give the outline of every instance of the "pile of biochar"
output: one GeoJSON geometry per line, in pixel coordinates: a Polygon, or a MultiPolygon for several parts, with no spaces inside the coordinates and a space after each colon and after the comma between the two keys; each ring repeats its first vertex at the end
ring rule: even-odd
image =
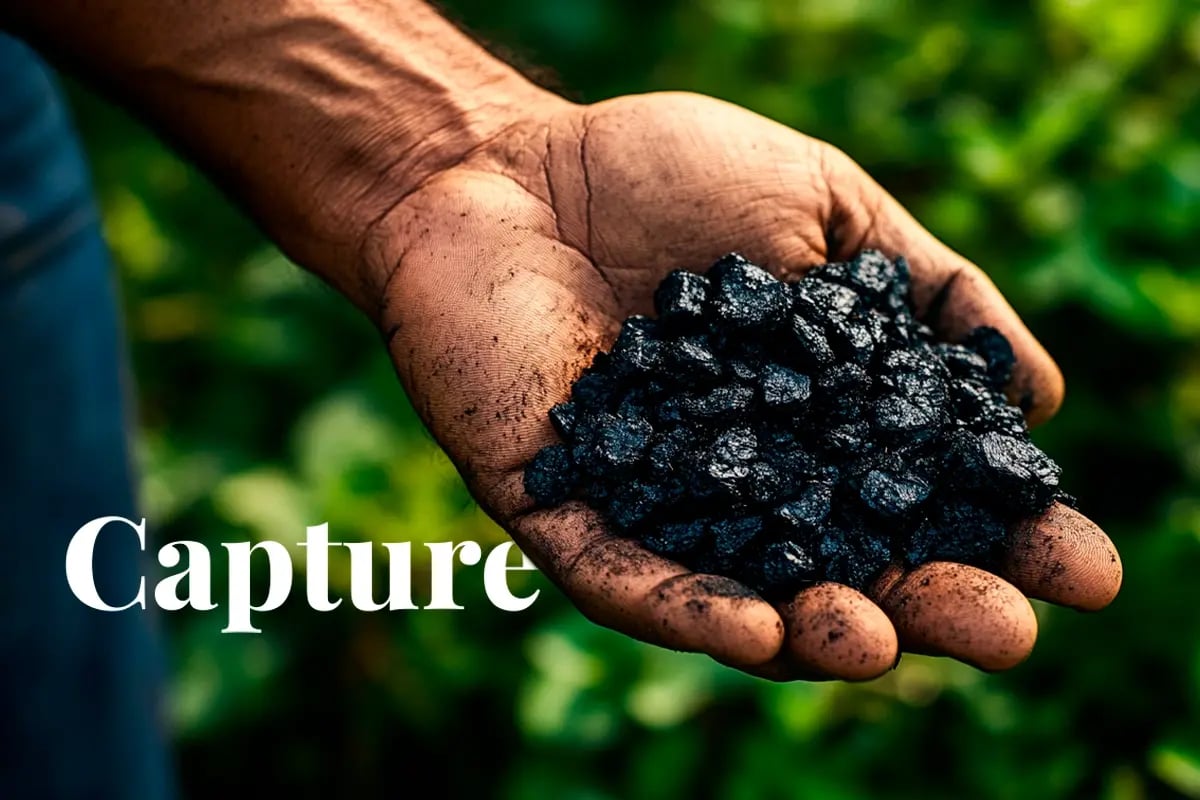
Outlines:
{"type": "Polygon", "coordinates": [[[703,275],[680,270],[666,276],[654,295],[657,319],[636,315],[626,320],[610,353],[600,353],[573,385],[570,400],[553,407],[549,416],[563,443],[542,448],[525,471],[525,490],[544,508],[579,498],[599,511],[615,531],[692,569],[736,578],[769,598],[783,597],[814,581],[829,580],[864,589],[892,562],[913,565],[941,559],[994,568],[1012,523],[1043,511],[1060,495],[1058,466],[1030,441],[1022,414],[1002,394],[1014,366],[1013,349],[995,328],[978,327],[961,343],[939,342],[909,307],[909,269],[902,257],[892,261],[875,251],[865,251],[851,261],[821,265],[796,282],[782,282],[735,253],[723,257],[703,275]]]}

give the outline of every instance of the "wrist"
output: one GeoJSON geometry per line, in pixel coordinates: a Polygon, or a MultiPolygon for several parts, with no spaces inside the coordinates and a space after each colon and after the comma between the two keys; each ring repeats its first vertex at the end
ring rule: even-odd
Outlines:
{"type": "Polygon", "coordinates": [[[494,62],[504,73],[492,72],[487,78],[467,85],[431,86],[425,100],[417,104],[402,90],[363,96],[364,114],[349,114],[347,123],[331,137],[312,143],[313,160],[289,220],[280,225],[265,224],[272,236],[295,261],[320,275],[372,317],[391,268],[386,253],[371,252],[376,232],[423,187],[455,167],[497,170],[514,140],[570,103],[533,85],[505,65],[494,62]]]}
{"type": "Polygon", "coordinates": [[[241,170],[248,179],[245,192],[237,192],[269,234],[295,261],[325,279],[371,316],[375,313],[383,281],[377,262],[363,257],[372,229],[423,185],[449,169],[499,147],[509,133],[568,103],[534,84],[467,38],[423,3],[393,0],[381,3],[353,2],[331,14],[322,0],[287,0],[295,31],[273,46],[269,69],[280,76],[271,102],[263,105],[262,143],[268,157],[241,170]]]}

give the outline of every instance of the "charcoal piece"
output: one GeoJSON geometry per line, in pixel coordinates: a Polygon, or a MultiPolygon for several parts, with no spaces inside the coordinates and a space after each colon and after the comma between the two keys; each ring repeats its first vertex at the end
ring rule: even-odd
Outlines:
{"type": "Polygon", "coordinates": [[[555,405],[550,410],[549,415],[552,425],[559,436],[565,440],[570,439],[574,431],[577,419],[577,405],[573,402],[567,401],[555,405]]]}
{"type": "Polygon", "coordinates": [[[953,382],[951,389],[951,400],[955,417],[970,427],[975,427],[972,423],[977,419],[986,417],[993,406],[1003,403],[1003,399],[981,381],[970,379],[964,379],[953,382]]]}
{"type": "Polygon", "coordinates": [[[763,370],[761,377],[763,400],[768,407],[775,409],[794,409],[805,403],[811,395],[811,382],[808,376],[785,367],[769,363],[763,370]]]}
{"type": "MultiPolygon", "coordinates": [[[[888,340],[894,348],[922,348],[930,343],[917,328],[917,320],[908,308],[895,309],[895,317],[888,317],[883,320],[883,331],[887,334],[888,340]]],[[[893,312],[893,308],[888,308],[886,312],[880,312],[886,315],[893,312]]]]}
{"type": "Polygon", "coordinates": [[[1051,458],[1028,440],[996,433],[986,433],[979,438],[988,457],[988,462],[1004,480],[1014,486],[1019,483],[1026,483],[1020,488],[1033,490],[1036,497],[1048,497],[1052,494],[1040,491],[1042,487],[1056,490],[1062,471],[1051,458]]]}
{"type": "Polygon", "coordinates": [[[709,419],[735,416],[748,411],[754,399],[754,390],[747,387],[732,385],[717,387],[698,397],[694,401],[685,411],[696,418],[709,419]]]}
{"type": "Polygon", "coordinates": [[[650,446],[647,453],[647,460],[651,474],[663,480],[677,472],[679,464],[689,449],[689,435],[685,428],[677,428],[663,433],[657,433],[652,437],[650,446]]]}
{"type": "Polygon", "coordinates": [[[614,492],[609,501],[607,518],[620,530],[630,531],[649,519],[664,502],[665,493],[662,487],[642,481],[633,481],[622,486],[614,492]]]}
{"type": "Polygon", "coordinates": [[[710,448],[705,466],[705,471],[709,477],[725,486],[732,486],[750,475],[751,466],[757,459],[758,445],[756,435],[748,428],[733,428],[719,435],[710,448]]]}
{"type": "Polygon", "coordinates": [[[688,421],[689,417],[687,410],[695,401],[695,395],[690,393],[685,393],[676,395],[668,396],[655,406],[647,410],[650,420],[655,427],[666,428],[683,425],[688,421]]]}
{"type": "Polygon", "coordinates": [[[733,385],[723,385],[700,393],[686,392],[667,399],[648,411],[660,425],[665,425],[709,423],[721,419],[731,419],[748,412],[754,399],[754,390],[748,387],[733,385]]]}
{"type": "Polygon", "coordinates": [[[707,520],[699,519],[685,522],[665,523],[651,527],[642,539],[643,544],[653,552],[668,557],[680,555],[697,547],[705,537],[709,524],[707,520]]]}
{"type": "Polygon", "coordinates": [[[1016,515],[1028,515],[1045,510],[1053,500],[1059,483],[1060,469],[1047,455],[1027,440],[994,432],[975,435],[959,431],[950,438],[947,453],[948,466],[956,483],[979,494],[987,503],[1016,515]]]}
{"type": "Polygon", "coordinates": [[[1004,335],[994,328],[986,326],[974,328],[963,343],[968,348],[976,352],[986,361],[988,379],[994,388],[1001,389],[1008,383],[1015,365],[1015,356],[1010,343],[1004,335]]]}
{"type": "Polygon", "coordinates": [[[767,543],[758,549],[752,562],[744,567],[739,577],[763,596],[773,600],[786,600],[797,591],[819,577],[816,559],[810,549],[793,540],[780,540],[767,543]]]}
{"type": "Polygon", "coordinates": [[[1018,407],[997,402],[982,407],[977,414],[968,419],[963,420],[970,429],[978,433],[994,432],[1016,437],[1027,435],[1028,429],[1024,415],[1018,407]]]}
{"type": "Polygon", "coordinates": [[[702,337],[682,337],[662,344],[661,357],[665,368],[676,377],[677,381],[692,384],[709,382],[721,376],[722,368],[717,356],[709,348],[702,337]]]}
{"type": "Polygon", "coordinates": [[[820,404],[833,422],[838,423],[854,422],[858,420],[867,401],[872,385],[872,380],[860,365],[850,362],[843,362],[826,369],[817,378],[817,395],[820,400],[820,404]]]}
{"type": "Polygon", "coordinates": [[[816,534],[830,514],[833,491],[830,484],[818,482],[811,482],[802,489],[794,499],[782,504],[775,509],[774,514],[786,527],[790,532],[808,536],[816,534]]]}
{"type": "Polygon", "coordinates": [[[677,328],[684,328],[700,322],[703,316],[711,285],[705,276],[683,270],[675,270],[667,275],[654,293],[654,306],[659,319],[666,325],[677,328]]]}
{"type": "Polygon", "coordinates": [[[637,463],[648,448],[653,429],[645,419],[616,417],[601,428],[594,450],[596,457],[613,467],[627,467],[637,463]]]}
{"type": "Polygon", "coordinates": [[[883,358],[881,368],[889,378],[896,391],[908,398],[938,408],[947,402],[948,394],[947,380],[950,376],[945,366],[938,363],[931,353],[919,354],[912,350],[897,350],[889,353],[883,358]]]}
{"type": "Polygon", "coordinates": [[[635,316],[626,320],[614,345],[611,354],[614,370],[619,374],[648,374],[662,366],[666,344],[657,337],[657,324],[651,319],[635,316]]]}
{"type": "Polygon", "coordinates": [[[864,590],[883,572],[892,561],[892,550],[887,537],[877,532],[863,529],[850,530],[834,526],[827,526],[819,544],[818,555],[824,578],[864,590]]]}
{"type": "Polygon", "coordinates": [[[579,407],[590,409],[596,409],[606,406],[618,388],[616,381],[612,377],[596,371],[587,371],[572,384],[571,393],[571,399],[579,407]]]}
{"type": "Polygon", "coordinates": [[[854,290],[859,295],[872,301],[881,302],[892,292],[898,278],[897,265],[876,250],[864,250],[849,262],[837,262],[824,265],[815,269],[810,273],[810,277],[831,281],[854,290]]]}
{"type": "Polygon", "coordinates": [[[638,386],[631,388],[617,403],[613,413],[620,418],[643,418],[647,416],[647,409],[651,402],[648,391],[647,386],[638,386]]]}
{"type": "Polygon", "coordinates": [[[850,288],[861,294],[861,290],[857,289],[855,285],[855,278],[852,274],[854,268],[850,261],[830,262],[814,267],[807,273],[806,278],[813,280],[826,281],[850,288]]]}
{"type": "Polygon", "coordinates": [[[808,367],[819,368],[831,365],[835,358],[834,353],[821,327],[799,315],[794,315],[791,321],[791,334],[799,350],[795,354],[798,361],[808,367]]]}
{"type": "Polygon", "coordinates": [[[850,480],[850,484],[863,508],[875,515],[885,518],[898,518],[912,514],[922,505],[935,488],[927,478],[910,470],[896,459],[885,459],[871,462],[850,480]]]}
{"type": "MultiPolygon", "coordinates": [[[[887,310],[900,318],[913,319],[910,302],[911,286],[911,269],[905,257],[901,255],[892,260],[893,272],[892,284],[887,295],[887,310]]],[[[871,251],[862,251],[866,253],[871,251]]]]}
{"type": "MultiPolygon", "coordinates": [[[[608,467],[608,463],[600,453],[600,442],[607,427],[616,423],[617,418],[603,409],[591,413],[581,410],[577,412],[577,417],[573,435],[568,441],[572,461],[586,477],[592,478],[600,476],[606,477],[611,471],[608,467]]],[[[583,404],[579,404],[579,409],[584,409],[583,404]]]]}
{"type": "Polygon", "coordinates": [[[524,475],[524,489],[540,506],[552,506],[560,504],[569,498],[578,481],[578,475],[567,447],[561,444],[554,444],[542,448],[534,457],[524,475]]]}
{"type": "Polygon", "coordinates": [[[905,560],[909,566],[913,566],[936,560],[954,561],[994,569],[996,560],[1007,540],[1007,530],[1002,520],[988,510],[959,499],[950,499],[936,507],[928,520],[914,531],[905,552],[905,560]]]}
{"type": "Polygon", "coordinates": [[[871,362],[881,353],[887,350],[889,343],[889,337],[886,325],[886,318],[876,310],[871,311],[858,317],[854,335],[847,341],[849,356],[858,363],[868,369],[871,362]]]}
{"type": "Polygon", "coordinates": [[[710,527],[714,553],[719,557],[726,557],[737,553],[762,532],[763,524],[761,517],[755,516],[749,516],[718,520],[713,522],[710,527]]]}
{"type": "Polygon", "coordinates": [[[865,315],[855,315],[844,319],[830,318],[826,327],[828,338],[837,352],[845,358],[863,366],[868,364],[875,352],[875,341],[865,315]]]}
{"type": "MultiPolygon", "coordinates": [[[[659,333],[660,323],[653,318],[645,315],[636,314],[628,317],[622,322],[620,333],[629,335],[634,338],[651,339],[660,339],[659,333]]],[[[607,355],[612,364],[619,364],[621,357],[614,346],[614,350],[607,355]]]]}
{"type": "Polygon", "coordinates": [[[784,478],[776,468],[766,461],[759,461],[751,464],[747,478],[746,493],[755,503],[768,504],[780,495],[784,488],[784,478]]]}
{"type": "Polygon", "coordinates": [[[961,344],[945,343],[940,343],[935,346],[938,354],[950,371],[956,378],[972,380],[981,380],[986,379],[988,372],[988,363],[986,359],[973,350],[961,344]]]}
{"type": "Polygon", "coordinates": [[[818,376],[817,383],[819,388],[827,397],[836,398],[849,394],[854,394],[862,397],[869,391],[871,384],[871,379],[862,367],[853,363],[840,363],[825,370],[818,376]]]}
{"type": "Polygon", "coordinates": [[[835,464],[824,464],[815,470],[812,474],[812,479],[817,482],[824,483],[830,486],[836,486],[840,481],[842,477],[842,469],[835,464]]]}
{"type": "Polygon", "coordinates": [[[925,441],[937,435],[942,424],[942,415],[940,411],[928,403],[898,394],[890,394],[879,398],[871,408],[870,421],[875,433],[880,439],[892,442],[902,442],[925,441]]]}
{"type": "Polygon", "coordinates": [[[761,367],[753,362],[749,360],[741,358],[730,359],[727,365],[727,370],[729,377],[747,383],[752,383],[757,381],[761,367]]]}
{"type": "Polygon", "coordinates": [[[1073,509],[1078,509],[1078,497],[1060,490],[1054,494],[1053,502],[1061,504],[1073,509]]]}
{"type": "Polygon", "coordinates": [[[863,419],[847,423],[833,424],[822,433],[819,439],[819,445],[824,451],[847,456],[866,453],[873,448],[870,426],[863,419]]]}
{"type": "Polygon", "coordinates": [[[764,270],[739,257],[722,258],[709,272],[708,276],[713,282],[713,309],[718,320],[736,330],[773,328],[785,322],[791,309],[791,297],[786,284],[779,281],[764,270]]]}
{"type": "Polygon", "coordinates": [[[794,283],[792,294],[794,298],[796,312],[810,321],[827,327],[831,320],[843,320],[851,316],[860,306],[860,298],[852,289],[813,278],[807,278],[794,283]]]}
{"type": "Polygon", "coordinates": [[[817,452],[797,440],[788,432],[776,432],[760,448],[763,458],[774,467],[776,471],[792,480],[815,475],[820,467],[820,460],[817,452]]]}

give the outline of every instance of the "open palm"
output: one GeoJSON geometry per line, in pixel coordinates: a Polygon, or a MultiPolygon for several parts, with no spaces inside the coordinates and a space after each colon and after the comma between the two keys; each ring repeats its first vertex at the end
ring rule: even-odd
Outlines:
{"type": "Polygon", "coordinates": [[[871,246],[910,259],[916,310],[939,334],[952,339],[983,323],[1006,333],[1019,359],[1009,394],[1034,424],[1052,416],[1062,399],[1062,375],[982,272],[925,232],[893,199],[840,151],[735,106],[687,93],[623,97],[591,106],[553,105],[533,124],[513,129],[407,195],[375,229],[366,255],[391,272],[379,318],[401,378],[426,425],[453,459],[479,502],[589,619],[670,648],[699,651],[763,677],[868,679],[890,669],[902,649],[950,655],[986,669],[1006,669],[1029,655],[1037,625],[1026,595],[1085,609],[1101,608],[1117,594],[1121,565],[1109,539],[1088,520],[1061,505],[1014,531],[1003,577],[962,565],[933,562],[906,574],[894,567],[865,595],[842,585],[819,584],[774,607],[730,579],[694,573],[609,532],[598,514],[579,502],[539,511],[522,489],[522,470],[539,448],[556,440],[546,414],[599,350],[608,348],[625,316],[650,312],[653,289],[672,268],[702,269],[726,252],[739,251],[783,278],[871,246]]]}

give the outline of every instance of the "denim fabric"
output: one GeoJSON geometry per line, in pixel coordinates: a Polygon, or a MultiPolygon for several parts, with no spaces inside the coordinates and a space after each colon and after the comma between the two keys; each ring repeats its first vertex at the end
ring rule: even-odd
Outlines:
{"type": "MultiPolygon", "coordinates": [[[[0,798],[158,799],[170,796],[172,785],[161,709],[162,657],[149,612],[104,613],[87,608],[70,593],[63,568],[67,543],[78,527],[98,516],[119,515],[137,519],[128,443],[128,389],[114,286],[81,151],[48,71],[26,46],[0,34],[0,521],[0,798]]],[[[102,596],[131,596],[142,570],[132,532],[127,541],[102,536],[93,567],[102,596]]]]}

